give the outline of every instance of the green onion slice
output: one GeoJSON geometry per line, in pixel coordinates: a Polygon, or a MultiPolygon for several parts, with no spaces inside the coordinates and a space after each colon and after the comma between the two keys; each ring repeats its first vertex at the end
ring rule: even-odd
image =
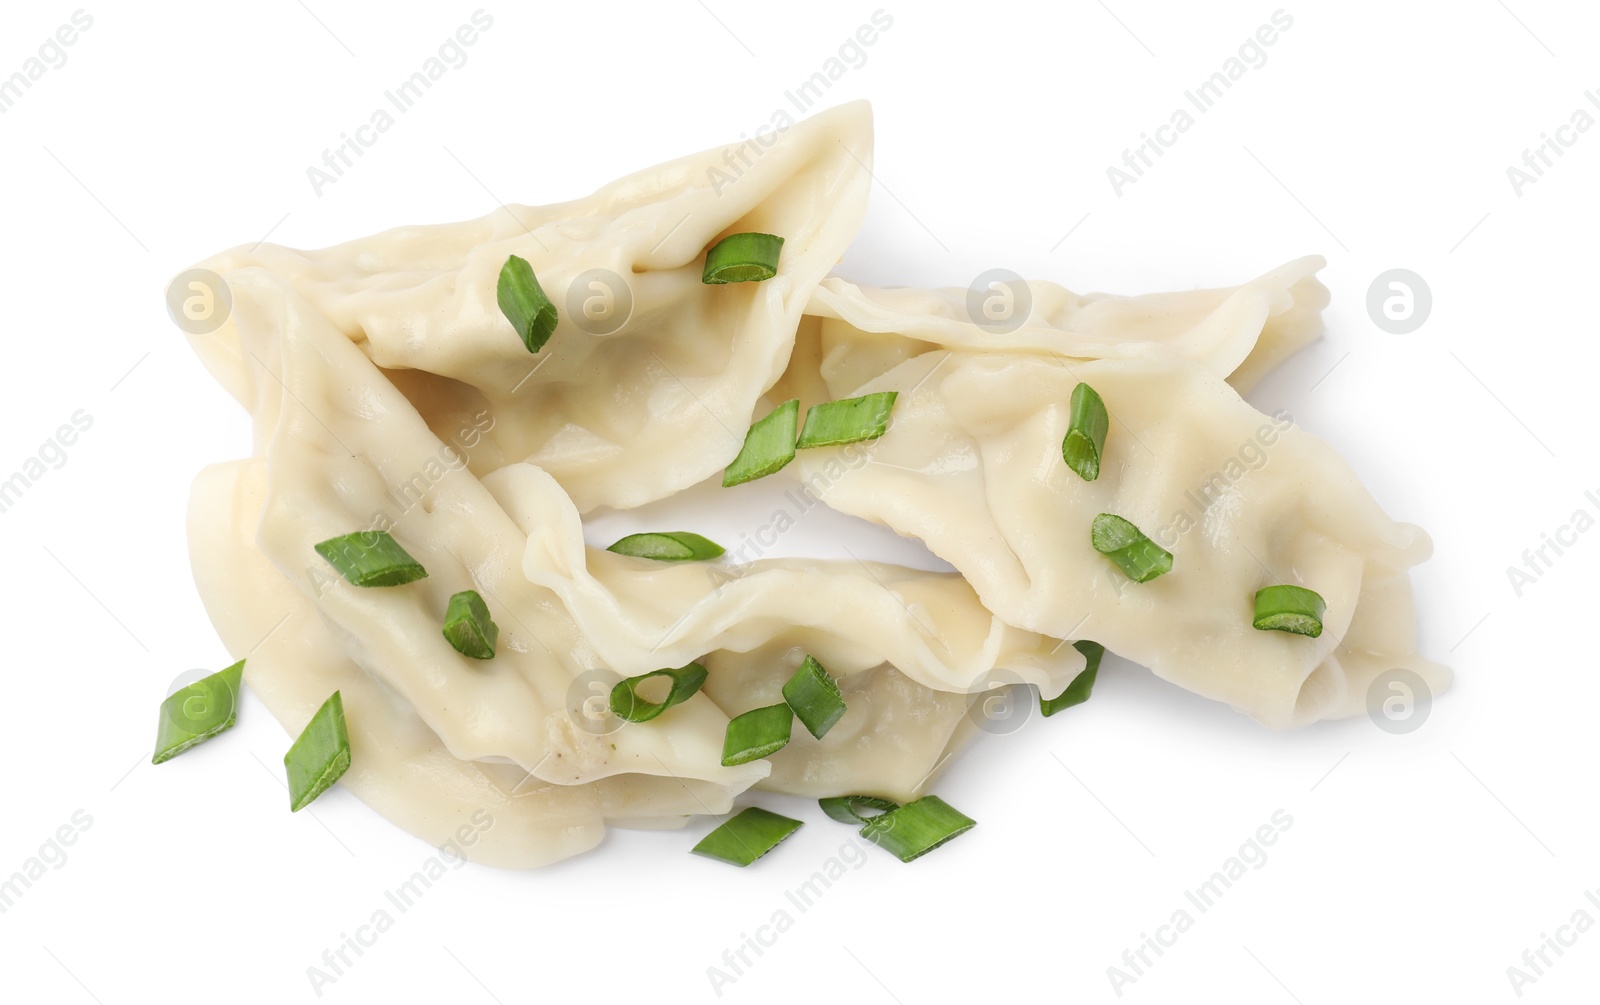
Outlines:
{"type": "Polygon", "coordinates": [[[367,530],[332,538],[314,545],[314,549],[352,584],[362,587],[386,587],[406,584],[426,577],[427,571],[393,539],[388,532],[381,530],[367,530]]]}
{"type": "Polygon", "coordinates": [[[707,834],[693,849],[692,853],[721,860],[744,868],[766,854],[802,826],[802,822],[756,807],[748,807],[707,834]]]}
{"type": "Polygon", "coordinates": [[[727,728],[721,764],[725,766],[734,766],[769,756],[786,745],[791,737],[793,713],[788,704],[781,703],[746,712],[732,719],[727,728]]]}
{"type": "Polygon", "coordinates": [[[482,597],[473,589],[452,594],[448,604],[443,632],[446,638],[457,651],[471,658],[485,660],[493,658],[499,630],[492,620],[482,597]]]}
{"type": "Polygon", "coordinates": [[[675,532],[641,533],[627,536],[614,543],[606,550],[618,554],[661,561],[697,561],[714,559],[724,554],[724,548],[702,536],[691,532],[675,532]]]}
{"type": "Polygon", "coordinates": [[[723,478],[723,487],[729,487],[761,478],[781,470],[794,459],[798,420],[799,399],[791,399],[776,407],[765,417],[751,425],[739,455],[726,467],[723,478]]]}
{"type": "Polygon", "coordinates": [[[1108,413],[1099,394],[1088,383],[1079,383],[1071,394],[1069,428],[1062,445],[1063,457],[1067,465],[1085,481],[1096,481],[1100,470],[1100,462],[1109,426],[1108,413]]]}
{"type": "Polygon", "coordinates": [[[1094,548],[1115,562],[1128,577],[1136,582],[1146,582],[1171,570],[1174,556],[1147,537],[1133,524],[1122,517],[1102,512],[1093,521],[1091,537],[1094,548]]]}
{"type": "Polygon", "coordinates": [[[815,405],[808,410],[797,444],[799,449],[839,445],[875,439],[885,434],[898,391],[887,391],[815,405]]]}
{"type": "Polygon", "coordinates": [[[819,800],[819,804],[826,815],[839,822],[856,825],[864,824],[882,814],[899,809],[899,804],[890,800],[871,796],[848,796],[828,797],[819,800]],[[878,812],[867,816],[861,812],[865,809],[877,810],[878,812]]]}
{"type": "Polygon", "coordinates": [[[318,710],[284,757],[291,799],[291,810],[296,812],[308,805],[335,783],[350,766],[351,757],[340,691],[335,691],[318,710]]]}
{"type": "Polygon", "coordinates": [[[929,795],[871,819],[860,829],[861,836],[883,847],[905,862],[910,862],[971,829],[977,823],[935,796],[929,795]]]}
{"type": "Polygon", "coordinates": [[[1325,601],[1318,593],[1302,587],[1291,585],[1274,585],[1259,590],[1255,597],[1255,615],[1253,624],[1256,629],[1288,632],[1314,638],[1319,637],[1323,629],[1322,618],[1326,609],[1325,601]]]}
{"type": "Polygon", "coordinates": [[[644,722],[654,719],[667,709],[688,699],[701,689],[708,675],[706,668],[696,661],[678,669],[662,669],[626,679],[616,684],[610,692],[609,703],[613,712],[622,719],[632,722],[644,722]],[[670,689],[661,703],[651,702],[638,693],[638,685],[655,677],[665,677],[671,680],[670,689]]]}
{"type": "Polygon", "coordinates": [[[513,255],[507,259],[500,273],[497,288],[498,305],[506,318],[510,321],[530,353],[538,353],[550,338],[557,325],[558,311],[542,289],[529,263],[523,258],[513,255]]]}
{"type": "Polygon", "coordinates": [[[836,682],[813,656],[807,655],[801,666],[784,686],[782,692],[786,703],[814,737],[820,739],[833,727],[846,712],[846,706],[836,682]]]}
{"type": "Polygon", "coordinates": [[[775,275],[784,238],[768,234],[750,232],[730,235],[717,242],[707,253],[702,280],[705,285],[767,280],[775,275]]]}
{"type": "Polygon", "coordinates": [[[1067,708],[1083,703],[1089,699],[1105,650],[1104,645],[1088,640],[1081,640],[1073,643],[1074,648],[1084,655],[1086,662],[1085,669],[1078,674],[1060,695],[1052,699],[1040,698],[1040,707],[1044,716],[1048,717],[1067,708]]]}
{"type": "Polygon", "coordinates": [[[161,704],[157,739],[151,763],[160,764],[235,726],[245,660],[239,662],[195,682],[169,696],[161,704]]]}

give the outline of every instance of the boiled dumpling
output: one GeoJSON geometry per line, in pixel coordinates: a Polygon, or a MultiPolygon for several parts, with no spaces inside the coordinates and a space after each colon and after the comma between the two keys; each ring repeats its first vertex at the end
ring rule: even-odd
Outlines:
{"type": "MultiPolygon", "coordinates": [[[[1408,668],[1438,690],[1448,685],[1449,671],[1418,656],[1406,568],[1426,558],[1432,548],[1424,531],[1388,518],[1337,454],[1284,416],[1262,416],[1209,367],[1168,353],[1106,359],[1069,359],[1055,354],[933,350],[916,355],[854,389],[828,388],[836,396],[899,391],[887,434],[870,443],[803,451],[784,473],[829,506],[917,538],[968,578],[986,606],[1008,623],[1053,637],[1093,639],[1184,687],[1226,702],[1270,725],[1287,726],[1360,712],[1370,682],[1387,669],[1408,668]],[[1099,513],[1122,515],[1175,555],[1173,570],[1148,583],[1133,583],[1090,545],[1090,526],[1099,513]],[[1087,483],[1064,464],[1061,452],[1072,390],[1085,381],[1103,397],[1112,421],[1098,480],[1087,483]],[[1284,582],[1319,591],[1328,604],[1323,636],[1315,639],[1252,628],[1252,602],[1257,589],[1284,582]]],[[[794,387],[815,376],[785,378],[794,387]]]]}
{"type": "MultiPolygon", "coordinates": [[[[870,183],[871,119],[869,106],[859,101],[818,114],[787,131],[682,158],[626,177],[581,200],[542,207],[508,206],[476,221],[398,229],[316,252],[269,246],[229,251],[201,264],[232,285],[253,272],[269,271],[392,377],[442,439],[448,439],[460,417],[490,410],[497,419],[471,463],[479,474],[511,461],[530,460],[556,475],[583,512],[604,505],[622,509],[662,498],[719,470],[737,454],[757,400],[787,365],[796,325],[816,283],[834,266],[860,226],[870,183]],[[496,304],[497,276],[511,254],[525,258],[560,314],[559,326],[541,352],[530,354],[496,304]],[[706,286],[700,279],[706,249],[727,233],[768,232],[785,238],[776,276],[765,281],[706,286]]],[[[248,404],[247,359],[231,319],[217,332],[190,339],[224,387],[248,404]]]]}

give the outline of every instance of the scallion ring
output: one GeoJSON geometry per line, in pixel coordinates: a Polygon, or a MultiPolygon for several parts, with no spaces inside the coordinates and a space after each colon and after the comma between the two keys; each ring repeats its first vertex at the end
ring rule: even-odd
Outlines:
{"type": "Polygon", "coordinates": [[[170,695],[161,704],[157,739],[151,763],[160,764],[235,726],[245,660],[241,660],[226,668],[207,676],[170,695]]]}
{"type": "Polygon", "coordinates": [[[820,740],[846,712],[846,704],[836,682],[813,656],[807,655],[802,664],[781,690],[785,701],[809,732],[820,740]]]}
{"type": "Polygon", "coordinates": [[[819,800],[819,805],[828,817],[842,823],[857,825],[865,824],[879,815],[898,809],[900,804],[880,797],[855,795],[851,796],[826,797],[819,800]],[[870,815],[862,813],[865,808],[879,811],[870,815]]]}
{"type": "Polygon", "coordinates": [[[724,861],[744,868],[766,854],[802,826],[802,822],[756,807],[749,807],[729,819],[708,834],[692,848],[692,853],[724,861]]]}
{"type": "Polygon", "coordinates": [[[308,805],[335,783],[350,766],[351,755],[340,691],[335,691],[318,710],[284,756],[284,760],[291,800],[291,810],[296,812],[308,805]]]}
{"type": "Polygon", "coordinates": [[[1079,672],[1059,696],[1051,699],[1040,698],[1041,713],[1047,717],[1065,709],[1086,702],[1090,697],[1105,650],[1104,645],[1088,640],[1080,640],[1072,644],[1085,658],[1085,668],[1079,672]]]}
{"type": "Polygon", "coordinates": [[[734,766],[766,757],[785,746],[791,738],[793,713],[788,704],[781,703],[746,712],[732,719],[728,724],[721,763],[725,766],[734,766]]]}
{"type": "Polygon", "coordinates": [[[799,399],[791,399],[778,406],[765,417],[751,425],[740,453],[725,469],[722,485],[728,487],[762,478],[780,470],[794,459],[796,451],[799,399]]]}
{"type": "Polygon", "coordinates": [[[498,635],[498,628],[491,618],[486,605],[481,596],[472,589],[453,594],[449,600],[442,633],[457,651],[471,658],[485,660],[493,658],[498,635]]]}
{"type": "Polygon", "coordinates": [[[808,411],[796,445],[801,449],[840,445],[875,439],[885,434],[898,391],[886,391],[814,405],[808,411]]]}
{"type": "Polygon", "coordinates": [[[620,681],[611,690],[609,700],[610,709],[619,717],[627,721],[638,723],[654,719],[667,709],[688,699],[701,689],[708,675],[707,668],[696,662],[677,669],[661,669],[620,681]],[[662,677],[671,681],[670,688],[661,702],[652,702],[639,694],[639,686],[645,681],[662,677]]]}
{"type": "Polygon", "coordinates": [[[625,536],[606,549],[617,554],[660,561],[702,561],[718,558],[726,552],[724,548],[702,536],[691,532],[677,531],[673,532],[641,533],[625,536]]]}
{"type": "Polygon", "coordinates": [[[530,265],[525,259],[512,255],[507,259],[500,272],[497,287],[497,300],[502,313],[512,325],[530,353],[538,353],[547,342],[557,327],[558,313],[555,306],[542,289],[530,265]]]}
{"type": "Polygon", "coordinates": [[[729,235],[718,242],[707,251],[702,283],[714,285],[767,280],[775,276],[784,238],[768,234],[751,232],[729,235]]]}
{"type": "Polygon", "coordinates": [[[1109,427],[1108,412],[1099,394],[1088,383],[1079,383],[1073,390],[1070,401],[1069,428],[1062,445],[1062,453],[1066,464],[1084,480],[1092,482],[1098,478],[1101,458],[1109,427]]]}
{"type": "Polygon", "coordinates": [[[1132,523],[1122,517],[1102,512],[1094,519],[1091,531],[1091,541],[1095,549],[1109,558],[1133,581],[1143,583],[1170,571],[1173,565],[1173,556],[1150,539],[1132,523]]]}
{"type": "Polygon", "coordinates": [[[1255,613],[1253,625],[1258,630],[1287,632],[1314,638],[1320,637],[1323,629],[1322,618],[1326,610],[1325,601],[1317,592],[1294,585],[1274,585],[1259,590],[1255,597],[1255,613]]]}
{"type": "Polygon", "coordinates": [[[421,564],[403,549],[386,530],[367,530],[344,535],[314,544],[314,550],[354,585],[362,587],[385,587],[403,585],[426,577],[427,573],[421,564]]]}
{"type": "Polygon", "coordinates": [[[936,796],[929,795],[871,819],[860,829],[861,836],[888,850],[903,862],[910,862],[935,849],[974,827],[976,822],[953,808],[936,796]]]}

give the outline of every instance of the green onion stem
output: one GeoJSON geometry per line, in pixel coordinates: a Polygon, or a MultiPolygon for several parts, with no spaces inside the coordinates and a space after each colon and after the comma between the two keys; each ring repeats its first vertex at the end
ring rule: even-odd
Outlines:
{"type": "Polygon", "coordinates": [[[538,353],[547,342],[555,330],[558,322],[557,309],[542,289],[530,265],[525,259],[512,255],[507,259],[500,272],[497,287],[497,301],[502,312],[512,325],[530,353],[538,353]]]}
{"type": "Polygon", "coordinates": [[[1173,556],[1150,539],[1133,524],[1122,517],[1102,512],[1094,519],[1091,532],[1091,541],[1095,549],[1109,558],[1133,581],[1143,583],[1170,571],[1173,565],[1173,556]]]}
{"type": "Polygon", "coordinates": [[[426,577],[427,573],[421,564],[403,549],[386,530],[367,530],[344,535],[314,544],[314,550],[354,585],[362,587],[385,587],[403,585],[426,577]]]}
{"type": "Polygon", "coordinates": [[[890,800],[871,796],[854,795],[850,796],[827,797],[819,800],[819,805],[827,816],[841,823],[861,825],[882,814],[899,808],[899,804],[890,800]],[[865,808],[880,811],[870,815],[862,813],[865,808]]]}
{"type": "Polygon", "coordinates": [[[336,782],[350,766],[351,755],[340,691],[335,691],[318,710],[285,755],[284,760],[291,800],[291,810],[296,812],[308,805],[336,782]]]}
{"type": "Polygon", "coordinates": [[[493,658],[498,635],[498,628],[491,618],[486,605],[481,596],[473,589],[453,594],[448,603],[443,634],[457,651],[471,658],[485,660],[493,658]]]}
{"type": "Polygon", "coordinates": [[[1323,631],[1322,619],[1326,610],[1326,603],[1316,591],[1293,585],[1274,585],[1259,590],[1255,597],[1255,614],[1253,624],[1256,629],[1287,632],[1317,639],[1323,631]]]}
{"type": "Polygon", "coordinates": [[[1085,658],[1085,669],[1079,672],[1059,696],[1052,699],[1040,698],[1040,707],[1044,716],[1048,717],[1067,708],[1083,703],[1089,699],[1106,649],[1099,643],[1087,640],[1080,640],[1072,644],[1085,658]]]}
{"type": "Polygon", "coordinates": [[[802,826],[802,822],[756,807],[749,807],[729,819],[708,834],[691,849],[693,853],[727,862],[744,868],[766,854],[802,826]]]}
{"type": "Polygon", "coordinates": [[[609,702],[612,711],[623,720],[638,723],[654,719],[667,709],[686,700],[700,690],[708,675],[706,668],[696,661],[677,669],[662,669],[626,679],[616,684],[610,693],[609,702]],[[644,681],[663,676],[672,682],[665,698],[659,703],[649,701],[640,694],[638,688],[644,681]]]}
{"type": "Polygon", "coordinates": [[[161,704],[157,739],[151,763],[160,764],[235,726],[245,660],[241,660],[226,668],[207,676],[170,695],[161,704]]]}
{"type": "Polygon", "coordinates": [[[700,561],[714,559],[724,554],[725,549],[701,535],[684,531],[642,533],[625,536],[606,549],[617,554],[660,561],[700,561]]]}
{"type": "Polygon", "coordinates": [[[761,478],[781,470],[795,458],[799,400],[791,399],[776,407],[765,417],[751,425],[740,453],[725,469],[722,486],[729,487],[761,478]]]}
{"type": "Polygon", "coordinates": [[[817,404],[808,410],[797,444],[800,449],[840,445],[875,439],[882,436],[887,430],[890,416],[899,392],[886,391],[853,398],[817,404]]]}
{"type": "Polygon", "coordinates": [[[707,251],[702,283],[714,285],[767,280],[775,276],[784,239],[774,235],[752,232],[728,235],[707,251]]]}
{"type": "Polygon", "coordinates": [[[1069,428],[1062,445],[1063,457],[1067,465],[1085,481],[1095,481],[1099,475],[1101,458],[1109,427],[1109,415],[1100,396],[1088,383],[1079,383],[1073,390],[1070,401],[1069,428]]]}
{"type": "Polygon", "coordinates": [[[781,690],[785,701],[809,732],[820,740],[846,712],[846,706],[837,683],[814,657],[807,655],[802,664],[781,690]]]}
{"type": "Polygon", "coordinates": [[[883,847],[904,862],[913,861],[974,827],[976,822],[953,808],[936,796],[929,795],[871,819],[861,829],[861,836],[883,847]]]}
{"type": "Polygon", "coordinates": [[[786,745],[791,738],[793,713],[788,704],[781,703],[746,712],[732,719],[728,724],[721,763],[725,766],[734,766],[769,756],[786,745]]]}

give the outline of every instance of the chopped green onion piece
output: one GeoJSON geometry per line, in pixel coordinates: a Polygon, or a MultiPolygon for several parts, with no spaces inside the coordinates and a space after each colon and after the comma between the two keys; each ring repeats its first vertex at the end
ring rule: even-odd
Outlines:
{"type": "Polygon", "coordinates": [[[631,722],[645,722],[655,718],[668,708],[686,700],[700,690],[708,675],[706,668],[696,661],[678,669],[662,669],[626,679],[616,684],[610,692],[609,706],[618,717],[631,722]],[[670,690],[661,703],[651,702],[638,693],[638,685],[647,680],[664,676],[671,680],[670,690]]]}
{"type": "Polygon", "coordinates": [[[1325,600],[1316,592],[1295,585],[1276,585],[1260,589],[1255,596],[1255,615],[1253,624],[1256,629],[1283,631],[1315,638],[1320,636],[1323,629],[1322,618],[1326,609],[1325,600]]]}
{"type": "Polygon", "coordinates": [[[160,764],[227,730],[235,725],[244,659],[226,668],[207,676],[170,695],[161,705],[157,740],[151,763],[160,764]]]}
{"type": "Polygon", "coordinates": [[[1093,521],[1091,538],[1094,548],[1112,560],[1135,582],[1146,582],[1172,570],[1173,555],[1153,542],[1133,524],[1120,516],[1102,512],[1093,521]]]}
{"type": "Polygon", "coordinates": [[[799,399],[791,399],[776,407],[765,417],[751,425],[740,453],[726,468],[723,477],[723,487],[729,487],[761,478],[779,471],[794,459],[798,420],[799,399]]]}
{"type": "Polygon", "coordinates": [[[718,242],[707,253],[702,280],[705,285],[767,280],[775,275],[784,238],[773,235],[752,232],[729,235],[718,242]]]}
{"type": "Polygon", "coordinates": [[[452,594],[448,604],[443,634],[457,651],[471,658],[485,660],[494,657],[498,631],[481,596],[473,589],[452,594]]]}
{"type": "Polygon", "coordinates": [[[351,757],[340,691],[335,691],[318,710],[284,757],[291,799],[291,810],[296,812],[308,805],[335,783],[350,766],[351,757]]]}
{"type": "Polygon", "coordinates": [[[836,682],[815,658],[808,655],[796,672],[784,686],[782,692],[786,703],[814,737],[821,739],[846,712],[846,706],[836,682]]]}
{"type": "Polygon", "coordinates": [[[387,531],[369,529],[329,539],[314,545],[315,550],[350,582],[360,587],[382,587],[402,585],[427,577],[427,571],[393,539],[387,531]]]}
{"type": "Polygon", "coordinates": [[[1073,643],[1073,647],[1085,656],[1086,667],[1078,674],[1060,695],[1052,699],[1040,698],[1040,707],[1044,716],[1048,717],[1060,711],[1087,701],[1090,696],[1105,650],[1104,645],[1088,640],[1081,640],[1073,643]]]}
{"type": "Polygon", "coordinates": [[[809,409],[797,443],[798,449],[839,445],[875,439],[882,436],[887,430],[890,414],[899,392],[887,391],[815,405],[809,409]]]}
{"type": "Polygon", "coordinates": [[[726,549],[704,537],[691,532],[640,533],[627,536],[614,543],[606,550],[618,554],[661,561],[697,561],[714,559],[724,554],[726,549]]]}
{"type": "Polygon", "coordinates": [[[740,867],[747,866],[767,853],[802,826],[802,822],[756,807],[749,807],[728,820],[708,834],[692,848],[692,853],[721,860],[740,867]]]}
{"type": "Polygon", "coordinates": [[[732,719],[728,724],[721,763],[725,766],[734,766],[769,756],[786,745],[791,737],[793,713],[788,704],[781,703],[746,712],[732,719]]]}
{"type": "Polygon", "coordinates": [[[849,796],[828,797],[819,800],[819,804],[826,815],[838,822],[857,825],[864,824],[879,815],[898,809],[900,804],[879,797],[855,795],[849,796]],[[861,809],[874,809],[881,812],[870,816],[861,814],[861,809]]]}
{"type": "Polygon", "coordinates": [[[977,823],[935,796],[929,795],[867,821],[860,832],[861,836],[883,847],[905,862],[910,862],[971,829],[977,823]]]}
{"type": "Polygon", "coordinates": [[[510,321],[530,353],[538,353],[554,332],[558,319],[557,309],[542,289],[529,263],[521,257],[511,255],[500,271],[497,288],[498,305],[506,318],[510,321]]]}
{"type": "Polygon", "coordinates": [[[1096,481],[1100,470],[1100,461],[1109,427],[1108,413],[1099,394],[1087,383],[1079,383],[1071,394],[1069,428],[1062,445],[1063,457],[1067,465],[1085,481],[1096,481]]]}

